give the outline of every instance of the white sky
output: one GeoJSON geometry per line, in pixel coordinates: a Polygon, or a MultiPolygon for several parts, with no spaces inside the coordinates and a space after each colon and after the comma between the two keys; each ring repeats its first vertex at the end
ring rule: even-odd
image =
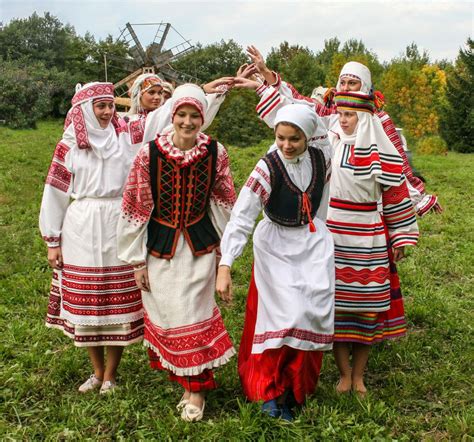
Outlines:
{"type": "MultiPolygon", "coordinates": [[[[249,44],[254,44],[265,54],[273,47],[286,40],[291,44],[307,46],[315,52],[322,49],[325,40],[337,36],[342,43],[350,38],[361,39],[367,47],[375,52],[381,61],[387,61],[401,54],[413,40],[421,50],[426,49],[432,60],[446,58],[453,60],[469,36],[473,37],[473,23],[474,1],[423,1],[419,0],[403,1],[269,1],[264,0],[244,1],[232,1],[224,0],[207,2],[201,1],[112,0],[0,0],[0,19],[5,25],[13,18],[27,18],[35,11],[41,15],[46,11],[75,27],[77,33],[81,35],[88,31],[99,39],[111,34],[117,38],[126,22],[134,23],[169,22],[187,39],[194,43],[208,44],[232,38],[244,47],[249,44]]],[[[156,27],[135,27],[142,44],[147,45],[152,41],[156,27]]],[[[167,47],[175,44],[171,34],[167,47]]]]}

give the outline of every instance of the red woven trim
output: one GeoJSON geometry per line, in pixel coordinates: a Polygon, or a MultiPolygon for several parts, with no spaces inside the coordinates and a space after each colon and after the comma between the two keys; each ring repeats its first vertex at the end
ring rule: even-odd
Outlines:
{"type": "Polygon", "coordinates": [[[172,114],[171,119],[173,120],[174,117],[179,107],[183,106],[184,105],[190,105],[196,108],[199,112],[203,121],[204,121],[204,108],[202,103],[198,100],[192,97],[184,97],[175,101],[174,105],[173,103],[172,114]]]}
{"type": "Polygon", "coordinates": [[[364,212],[373,211],[377,210],[377,202],[354,202],[346,200],[331,198],[330,201],[330,207],[335,208],[353,211],[359,211],[364,212]]]}
{"type": "Polygon", "coordinates": [[[110,98],[114,99],[114,85],[111,83],[99,83],[83,88],[75,94],[72,100],[72,105],[75,106],[85,101],[96,98],[110,98]]]}
{"type": "Polygon", "coordinates": [[[304,341],[308,341],[316,343],[324,344],[328,344],[333,342],[334,335],[328,334],[315,333],[309,330],[306,330],[294,328],[288,328],[282,330],[266,332],[262,334],[256,334],[253,340],[253,344],[263,344],[266,340],[275,339],[281,339],[289,337],[304,341]]]}

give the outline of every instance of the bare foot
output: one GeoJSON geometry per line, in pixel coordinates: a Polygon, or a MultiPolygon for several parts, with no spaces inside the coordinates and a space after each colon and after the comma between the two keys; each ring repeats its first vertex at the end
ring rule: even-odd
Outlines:
{"type": "Polygon", "coordinates": [[[341,376],[336,386],[336,392],[339,394],[345,394],[350,392],[352,385],[352,381],[350,375],[348,376],[341,376]]]}
{"type": "Polygon", "coordinates": [[[353,379],[352,382],[352,389],[360,398],[364,398],[367,394],[367,390],[364,383],[363,378],[359,378],[357,379],[353,379]]]}

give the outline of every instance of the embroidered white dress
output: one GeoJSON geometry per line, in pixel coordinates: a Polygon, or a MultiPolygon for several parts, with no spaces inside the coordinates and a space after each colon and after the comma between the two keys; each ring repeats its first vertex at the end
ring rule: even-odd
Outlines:
{"type": "MultiPolygon", "coordinates": [[[[148,253],[146,246],[148,222],[154,207],[151,185],[150,168],[150,148],[147,143],[140,150],[133,164],[125,191],[121,219],[118,224],[119,258],[135,266],[146,263],[150,284],[150,292],[142,292],[145,312],[145,331],[144,344],[154,352],[163,367],[179,376],[191,376],[226,363],[235,352],[222,320],[220,312],[215,300],[216,249],[197,257],[193,254],[184,234],[180,232],[172,259],[157,258],[148,253]]],[[[220,237],[229,218],[235,195],[226,149],[218,143],[216,174],[208,210],[213,225],[220,237]]],[[[175,161],[182,167],[193,164],[207,149],[210,139],[207,135],[199,134],[196,146],[186,151],[181,151],[172,144],[173,131],[157,138],[169,161],[175,161]]]]}
{"type": "Polygon", "coordinates": [[[62,139],[57,145],[46,181],[40,212],[40,230],[49,247],[61,246],[64,264],[62,271],[54,273],[47,319],[47,326],[61,329],[75,340],[76,346],[103,345],[126,345],[141,340],[143,332],[143,312],[140,292],[136,286],[132,267],[117,258],[116,229],[119,216],[123,189],[132,159],[136,151],[123,148],[123,144],[117,142],[115,130],[111,123],[102,136],[99,128],[94,128],[104,143],[85,149],[78,147],[72,123],[66,130],[62,139]]]}
{"type": "MultiPolygon", "coordinates": [[[[328,201],[321,201],[321,210],[313,220],[317,232],[310,232],[308,225],[297,227],[286,227],[273,222],[264,214],[253,235],[254,268],[254,278],[258,293],[258,308],[252,346],[252,354],[259,354],[268,349],[280,348],[285,345],[300,350],[327,350],[332,348],[334,328],[334,251],[332,237],[320,215],[324,216],[328,201]]],[[[262,210],[271,193],[270,172],[266,163],[260,159],[239,195],[221,242],[222,258],[220,264],[231,266],[234,260],[241,254],[258,216],[262,210]]],[[[301,191],[306,191],[310,183],[312,175],[312,164],[308,150],[295,160],[287,160],[277,151],[291,180],[301,191]]],[[[330,159],[326,155],[327,169],[326,183],[330,173],[330,159]]]]}

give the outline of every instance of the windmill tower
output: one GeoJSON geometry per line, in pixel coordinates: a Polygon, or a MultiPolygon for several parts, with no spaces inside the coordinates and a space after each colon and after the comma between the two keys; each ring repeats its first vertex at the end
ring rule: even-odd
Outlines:
{"type": "Polygon", "coordinates": [[[198,83],[199,79],[176,70],[171,67],[170,63],[190,51],[193,47],[188,39],[187,41],[170,23],[158,23],[134,24],[127,23],[117,39],[123,41],[129,48],[129,58],[113,56],[109,56],[111,60],[120,63],[130,74],[114,84],[117,97],[115,103],[129,108],[130,102],[127,93],[136,78],[143,73],[153,73],[175,84],[182,84],[187,82],[198,83]],[[138,38],[133,26],[157,26],[157,30],[154,38],[151,44],[145,49],[138,38]],[[165,43],[171,32],[174,33],[174,37],[178,36],[178,43],[167,50],[165,47],[165,43]]]}

